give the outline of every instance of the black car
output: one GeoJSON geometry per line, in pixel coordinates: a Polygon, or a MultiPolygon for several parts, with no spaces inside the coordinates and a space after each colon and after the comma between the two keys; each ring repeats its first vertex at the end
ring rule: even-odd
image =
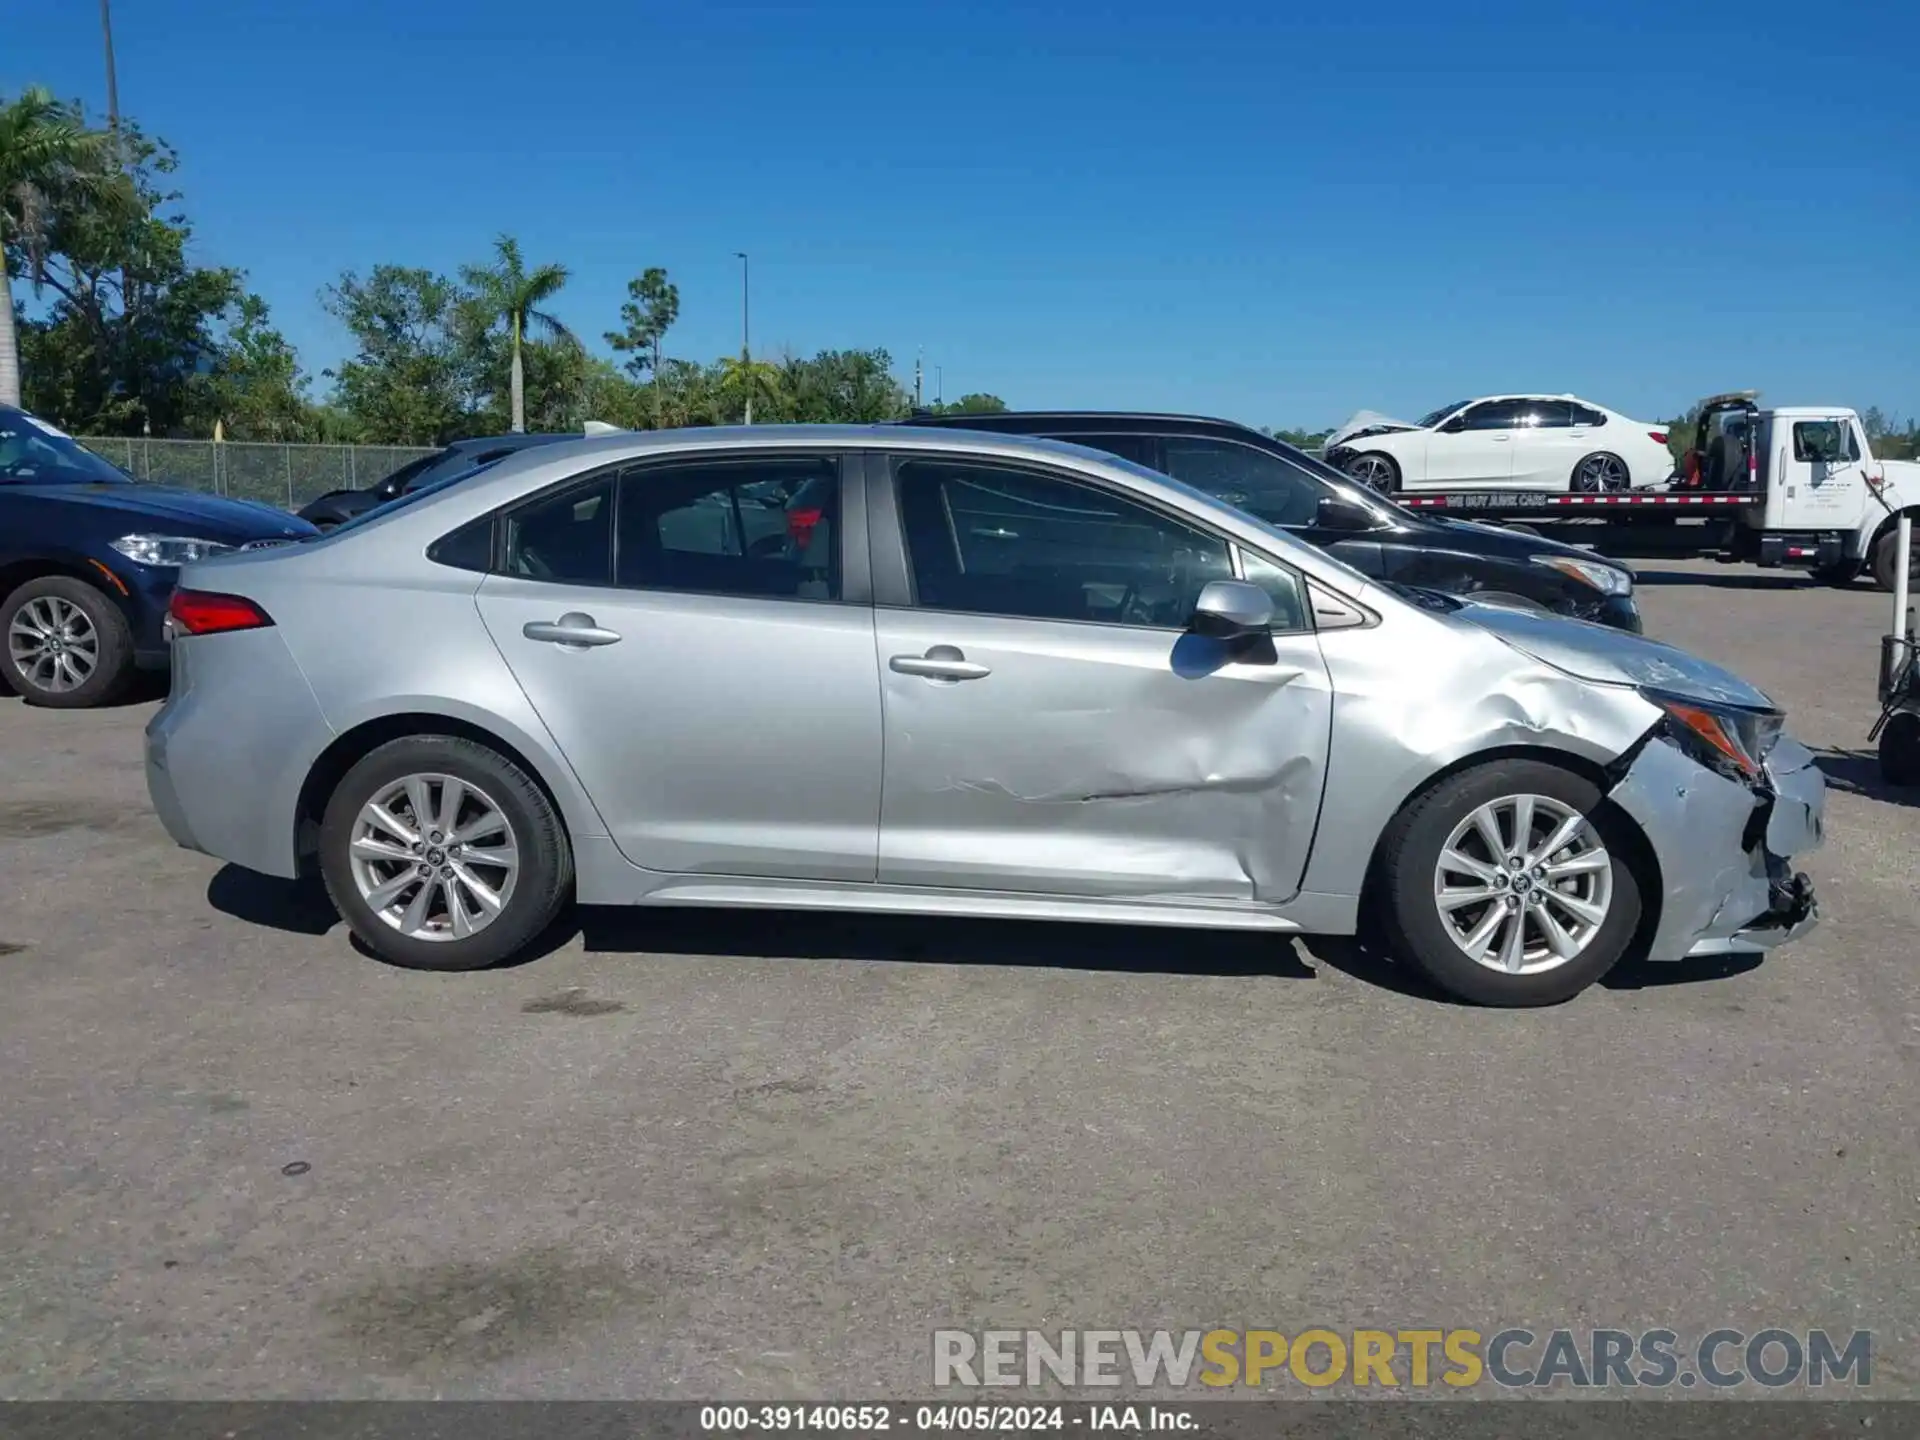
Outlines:
{"type": "Polygon", "coordinates": [[[901,423],[1058,439],[1098,449],[1183,480],[1321,548],[1383,583],[1534,606],[1638,633],[1642,629],[1629,569],[1580,549],[1518,531],[1417,514],[1355,483],[1344,474],[1296,447],[1234,422],[1193,416],[1063,411],[944,415],[917,414],[901,423]]]}
{"type": "Polygon", "coordinates": [[[366,489],[343,489],[327,492],[301,509],[299,516],[324,531],[392,499],[451,474],[465,472],[530,446],[581,438],[581,432],[564,433],[522,433],[471,438],[455,441],[432,453],[414,459],[366,489]]]}
{"type": "Polygon", "coordinates": [[[140,482],[44,422],[17,408],[0,406],[0,613],[0,677],[29,702],[60,708],[81,708],[104,703],[122,690],[137,668],[164,668],[170,656],[164,623],[180,565],[223,551],[286,544],[317,534],[315,527],[275,507],[140,482]]]}

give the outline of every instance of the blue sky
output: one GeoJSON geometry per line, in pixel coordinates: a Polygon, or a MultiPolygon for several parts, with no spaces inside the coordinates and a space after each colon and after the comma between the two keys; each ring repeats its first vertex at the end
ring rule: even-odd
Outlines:
{"type": "MultiPolygon", "coordinates": [[[[1920,413],[1920,81],[1920,6],[1884,4],[1480,4],[1078,3],[664,5],[603,0],[113,0],[121,109],[176,145],[202,262],[241,265],[313,371],[342,358],[347,341],[316,296],[342,270],[393,261],[452,271],[510,230],[534,259],[563,261],[575,276],[556,309],[596,345],[639,269],[665,265],[683,293],[667,352],[703,360],[739,345],[740,249],[751,253],[754,351],[884,344],[907,379],[920,347],[949,396],[987,389],[1017,404],[1193,409],[1262,424],[1326,426],[1363,407],[1405,415],[1486,390],[1564,388],[1649,419],[1716,389],[1758,387],[1779,403],[1841,403],[1920,413]]],[[[15,2],[0,29],[0,94],[32,82],[104,106],[97,6],[15,2]]]]}

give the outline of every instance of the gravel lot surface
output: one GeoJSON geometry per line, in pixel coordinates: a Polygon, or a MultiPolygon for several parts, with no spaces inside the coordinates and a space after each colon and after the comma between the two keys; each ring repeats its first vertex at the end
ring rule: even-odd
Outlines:
{"type": "Polygon", "coordinates": [[[1914,1290],[1920,1270],[1920,965],[1920,795],[1882,792],[1865,745],[1887,598],[1734,567],[1687,564],[1643,576],[1649,630],[1739,669],[1789,706],[1793,731],[1829,758],[1830,842],[1812,861],[1826,924],[1762,965],[1637,972],[1550,1012],[1485,1013],[1436,1000],[1347,945],[1122,929],[691,913],[585,915],[583,933],[534,963],[478,976],[408,974],[358,955],[322,899],[172,848],[145,799],[139,733],[156,701],[70,716],[0,699],[0,1397],[298,1396],[912,1397],[927,1394],[934,1327],[1472,1326],[1874,1330],[1874,1393],[1916,1394],[1914,1290]]]}

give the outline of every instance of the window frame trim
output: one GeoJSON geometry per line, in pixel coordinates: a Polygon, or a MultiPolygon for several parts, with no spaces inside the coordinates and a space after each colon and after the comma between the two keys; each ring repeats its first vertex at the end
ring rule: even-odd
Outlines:
{"type": "Polygon", "coordinates": [[[712,597],[734,601],[837,606],[871,606],[872,587],[864,477],[858,452],[846,446],[796,447],[678,451],[608,461],[501,504],[484,517],[493,527],[491,558],[484,578],[552,585],[598,593],[712,597]],[[775,460],[833,461],[839,508],[839,596],[829,599],[619,584],[618,580],[621,477],[629,471],[650,471],[685,466],[746,465],[775,460]],[[541,581],[506,570],[510,520],[520,512],[603,482],[611,482],[613,504],[608,552],[608,581],[604,586],[568,581],[541,581]]]}
{"type": "Polygon", "coordinates": [[[898,494],[903,464],[922,461],[1002,469],[1090,489],[1111,499],[1132,504],[1222,544],[1226,550],[1231,578],[1245,582],[1244,549],[1293,576],[1298,586],[1304,625],[1271,631],[1277,639],[1316,634],[1307,586],[1311,577],[1284,560],[1201,521],[1182,510],[1081,471],[1069,470],[1030,460],[945,451],[917,450],[874,451],[869,459],[867,493],[872,516],[869,531],[875,551],[873,602],[875,608],[1041,624],[1066,624],[1107,630],[1182,635],[1193,633],[1189,626],[1151,626],[1104,620],[1036,616],[929,606],[919,602],[898,494]]]}

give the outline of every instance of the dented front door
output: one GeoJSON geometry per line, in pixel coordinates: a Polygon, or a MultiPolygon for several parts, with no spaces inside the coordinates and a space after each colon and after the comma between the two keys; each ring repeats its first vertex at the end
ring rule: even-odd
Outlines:
{"type": "Polygon", "coordinates": [[[1309,633],[1276,636],[1264,652],[1242,661],[1222,642],[1164,629],[886,608],[876,612],[885,733],[878,878],[884,883],[1063,895],[1282,901],[1297,891],[1311,845],[1325,774],[1330,724],[1330,682],[1316,639],[1309,633]]]}

